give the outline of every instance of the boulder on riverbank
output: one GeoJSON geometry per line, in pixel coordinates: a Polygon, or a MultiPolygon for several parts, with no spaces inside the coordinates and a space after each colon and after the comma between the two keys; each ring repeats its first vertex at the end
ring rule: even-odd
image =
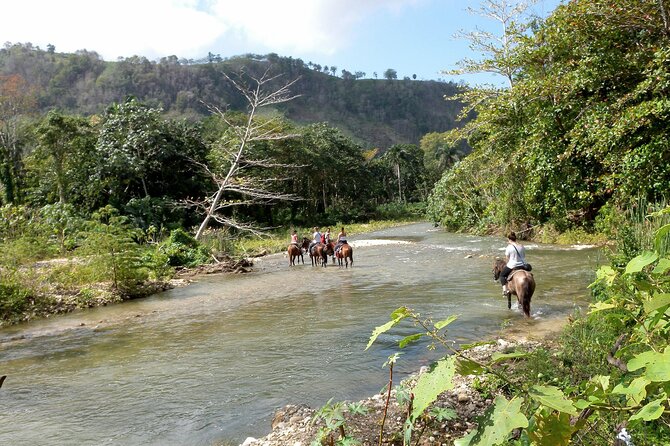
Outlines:
{"type": "MultiPolygon", "coordinates": [[[[491,395],[486,399],[472,386],[476,376],[471,375],[463,376],[456,374],[453,379],[454,385],[453,389],[442,393],[428,410],[432,408],[451,410],[456,414],[452,419],[439,421],[434,418],[414,431],[412,443],[424,446],[433,445],[451,444],[467,432],[476,427],[476,418],[484,413],[492,403],[491,395]],[[416,439],[423,428],[423,433],[416,443],[416,439]]],[[[317,437],[320,428],[325,427],[324,420],[313,421],[316,410],[305,406],[288,405],[275,413],[272,422],[272,432],[263,438],[247,438],[241,446],[309,446],[317,437]]],[[[353,415],[347,411],[344,415],[344,428],[345,434],[359,441],[362,446],[379,444],[380,427],[386,404],[387,394],[383,392],[356,403],[367,411],[353,415]]],[[[407,417],[407,403],[400,400],[397,390],[393,388],[389,402],[383,433],[385,444],[402,444],[403,424],[407,417]]],[[[532,350],[538,347],[540,343],[533,341],[522,340],[510,342],[499,340],[493,344],[479,346],[468,350],[468,357],[486,362],[495,352],[507,352],[513,349],[532,350]]],[[[404,381],[404,387],[411,387],[416,381],[418,374],[404,381]]],[[[334,439],[338,438],[339,433],[334,433],[334,439]]]]}

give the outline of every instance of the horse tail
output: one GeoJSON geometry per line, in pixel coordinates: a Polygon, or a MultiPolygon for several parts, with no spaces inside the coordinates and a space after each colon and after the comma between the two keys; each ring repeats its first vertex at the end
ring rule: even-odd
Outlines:
{"type": "Polygon", "coordinates": [[[524,279],[521,285],[523,289],[522,294],[522,308],[524,313],[526,317],[530,317],[530,307],[531,299],[535,289],[535,283],[533,275],[527,272],[526,271],[524,279]]]}

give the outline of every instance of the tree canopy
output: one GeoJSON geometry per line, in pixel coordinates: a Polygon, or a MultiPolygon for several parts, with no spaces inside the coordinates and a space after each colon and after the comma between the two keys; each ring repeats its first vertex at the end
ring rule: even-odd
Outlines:
{"type": "Polygon", "coordinates": [[[544,23],[538,23],[509,54],[498,54],[518,67],[511,77],[511,87],[499,89],[482,88],[466,93],[478,117],[450,135],[452,142],[466,139],[474,152],[441,178],[431,198],[430,211],[432,217],[449,227],[461,229],[473,224],[482,228],[514,226],[526,222],[554,224],[559,229],[591,225],[604,206],[629,202],[633,197],[642,196],[652,200],[666,198],[670,190],[669,133],[664,123],[668,113],[669,34],[664,2],[623,0],[619,2],[576,0],[560,6],[544,23]]]}

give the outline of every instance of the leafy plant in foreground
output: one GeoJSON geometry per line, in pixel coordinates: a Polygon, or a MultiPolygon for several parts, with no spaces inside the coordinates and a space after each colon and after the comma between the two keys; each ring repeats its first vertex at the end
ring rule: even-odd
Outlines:
{"type": "MultiPolygon", "coordinates": [[[[616,310],[627,312],[629,332],[623,334],[608,356],[608,362],[625,374],[594,376],[569,389],[533,382],[513,382],[500,372],[496,365],[507,361],[524,359],[528,354],[523,352],[496,353],[485,363],[467,355],[470,345],[455,350],[442,330],[455,320],[455,315],[434,324],[404,306],[392,312],[390,321],[374,330],[368,344],[368,348],[383,334],[405,319],[412,320],[421,331],[404,338],[399,343],[401,347],[427,336],[436,344],[443,346],[451,354],[437,361],[431,371],[420,375],[412,391],[414,395],[412,407],[405,425],[405,444],[410,445],[413,429],[417,421],[441,393],[452,388],[455,374],[484,376],[493,375],[508,386],[510,396],[497,395],[492,405],[481,418],[478,428],[456,441],[455,446],[490,446],[512,441],[518,445],[567,445],[576,440],[589,426],[589,420],[615,413],[625,416],[632,430],[660,419],[667,424],[670,401],[670,348],[667,341],[670,331],[670,293],[665,292],[670,285],[670,258],[661,257],[657,252],[645,252],[629,262],[621,273],[608,266],[599,269],[597,283],[606,286],[612,298],[592,305],[592,312],[616,310]],[[627,360],[615,356],[623,351],[627,360]],[[628,344],[622,348],[624,340],[628,344]]],[[[659,238],[670,233],[670,224],[659,229],[659,238]]]]}
{"type": "Polygon", "coordinates": [[[354,403],[348,404],[341,402],[332,403],[332,398],[321,408],[315,413],[312,419],[312,424],[319,420],[324,420],[325,426],[319,429],[316,439],[312,442],[312,446],[319,446],[323,445],[334,446],[351,446],[360,444],[360,442],[347,435],[345,429],[346,422],[345,417],[345,412],[349,412],[352,414],[365,414],[366,410],[362,405],[354,403]],[[335,432],[340,436],[335,440],[335,432]]]}

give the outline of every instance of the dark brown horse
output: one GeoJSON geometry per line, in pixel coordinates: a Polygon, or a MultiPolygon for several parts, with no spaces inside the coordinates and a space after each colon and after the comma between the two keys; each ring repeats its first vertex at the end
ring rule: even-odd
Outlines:
{"type": "Polygon", "coordinates": [[[309,245],[309,239],[304,237],[300,246],[292,243],[288,246],[287,251],[289,259],[289,266],[295,266],[296,258],[299,264],[301,259],[304,265],[303,249],[307,249],[309,245]]]}
{"type": "Polygon", "coordinates": [[[336,254],[336,258],[338,259],[338,263],[341,268],[343,261],[344,258],[345,268],[348,268],[350,263],[353,268],[353,248],[347,243],[343,243],[340,249],[336,254]]]}
{"type": "Polygon", "coordinates": [[[318,243],[312,247],[309,253],[311,262],[312,262],[312,266],[318,266],[320,261],[321,266],[326,267],[328,258],[327,249],[327,245],[322,243],[318,243]]]}
{"type": "Polygon", "coordinates": [[[332,256],[333,263],[335,263],[335,251],[334,253],[335,244],[334,242],[330,242],[326,244],[326,248],[325,246],[327,256],[332,256]]]}
{"type": "MultiPolygon", "coordinates": [[[[511,295],[512,294],[516,295],[519,306],[521,307],[526,317],[530,317],[530,302],[536,286],[533,274],[527,271],[521,269],[514,270],[509,275],[507,284],[511,293],[508,296],[508,309],[511,308],[511,295]]],[[[501,273],[506,264],[504,260],[500,259],[496,259],[493,269],[494,280],[498,281],[501,273]]]]}

